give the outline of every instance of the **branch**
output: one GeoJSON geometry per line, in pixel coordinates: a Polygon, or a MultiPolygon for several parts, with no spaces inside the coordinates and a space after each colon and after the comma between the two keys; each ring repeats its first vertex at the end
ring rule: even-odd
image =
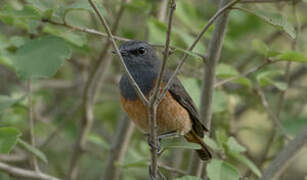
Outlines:
{"type": "MultiPolygon", "coordinates": [[[[94,35],[104,37],[109,39],[108,34],[94,30],[95,29],[92,29],[81,27],[70,25],[64,22],[65,23],[56,22],[52,20],[48,19],[43,19],[42,22],[47,22],[54,25],[67,27],[68,28],[72,30],[83,32],[94,35]]],[[[113,36],[114,39],[120,41],[129,41],[130,39],[125,38],[117,36],[113,36]]]]}
{"type": "Polygon", "coordinates": [[[150,168],[152,178],[154,179],[158,178],[158,155],[157,153],[159,145],[159,142],[157,138],[157,118],[156,120],[157,107],[159,103],[158,98],[160,91],[163,78],[166,68],[167,61],[169,54],[169,49],[171,33],[173,16],[174,12],[176,8],[175,0],[171,0],[170,11],[170,13],[168,21],[168,26],[165,45],[165,49],[164,49],[162,65],[158,75],[157,82],[154,87],[153,94],[150,98],[150,100],[148,106],[148,119],[150,127],[150,132],[149,137],[151,145],[151,163],[150,168]]]}
{"type": "MultiPolygon", "coordinates": [[[[218,18],[215,27],[212,37],[209,44],[208,53],[207,63],[204,68],[205,72],[203,79],[201,102],[200,110],[201,108],[200,116],[201,120],[208,129],[210,129],[211,125],[212,112],[211,107],[212,109],[212,99],[214,91],[214,87],[216,75],[216,67],[220,58],[223,41],[228,21],[228,17],[229,13],[225,13],[220,17],[218,18]]],[[[203,164],[196,156],[195,152],[190,161],[189,166],[189,174],[200,176],[203,164]]],[[[229,0],[221,0],[219,6],[219,12],[223,12],[239,1],[233,1],[225,5],[229,0]]]]}
{"type": "Polygon", "coordinates": [[[115,136],[112,141],[112,144],[110,150],[108,154],[108,157],[106,161],[106,168],[104,171],[102,180],[118,180],[120,176],[120,167],[115,164],[124,160],[125,154],[127,151],[128,145],[130,141],[132,135],[134,131],[134,126],[132,122],[128,119],[126,115],[124,117],[119,120],[117,127],[115,136]]]}
{"type": "Polygon", "coordinates": [[[259,66],[251,68],[251,69],[237,76],[232,77],[228,79],[222,80],[216,83],[215,82],[214,88],[218,87],[219,86],[223,85],[227,83],[235,80],[242,77],[245,77],[251,74],[252,73],[259,71],[259,70],[268,65],[276,62],[277,61],[266,60],[266,61],[259,65],[259,66]]]}
{"type": "MultiPolygon", "coordinates": [[[[212,16],[202,30],[198,35],[192,44],[188,49],[187,47],[187,51],[192,51],[199,41],[204,34],[214,22],[217,18],[227,10],[240,1],[241,0],[234,0],[222,7],[212,16]]],[[[188,54],[184,54],[176,68],[174,72],[170,78],[164,89],[161,94],[159,98],[159,102],[160,101],[168,90],[173,80],[177,75],[178,73],[188,56],[188,54]]]]}
{"type": "Polygon", "coordinates": [[[0,162],[0,169],[9,174],[13,176],[21,177],[26,178],[36,179],[47,180],[61,180],[57,178],[43,173],[29,170],[23,169],[6,164],[2,162],[0,162]]]}
{"type": "Polygon", "coordinates": [[[290,136],[289,138],[288,136],[285,129],[284,129],[278,116],[274,114],[274,113],[271,108],[266,98],[264,93],[260,87],[257,87],[256,90],[258,95],[260,96],[261,100],[262,103],[265,109],[274,123],[281,131],[283,135],[286,139],[290,140],[290,136]]]}
{"type": "MultiPolygon", "coordinates": [[[[32,93],[32,87],[31,80],[28,80],[27,82],[28,96],[29,116],[29,123],[30,139],[30,143],[34,148],[35,146],[35,139],[34,126],[35,124],[33,114],[34,113],[33,110],[32,93]]],[[[33,153],[30,158],[30,160],[31,164],[36,172],[40,172],[37,160],[35,155],[33,153]]]]}
{"type": "Polygon", "coordinates": [[[285,169],[289,166],[291,162],[298,153],[301,148],[307,143],[307,128],[305,127],[293,140],[289,142],[289,143],[276,157],[269,166],[264,172],[262,178],[261,176],[260,180],[272,180],[279,179],[280,176],[285,169]]]}

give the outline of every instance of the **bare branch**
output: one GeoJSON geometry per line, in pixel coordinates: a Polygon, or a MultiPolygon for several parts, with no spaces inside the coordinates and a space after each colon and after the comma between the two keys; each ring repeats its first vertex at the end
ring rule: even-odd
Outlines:
{"type": "Polygon", "coordinates": [[[239,3],[273,3],[284,2],[288,2],[293,0],[243,0],[239,3]]]}
{"type": "Polygon", "coordinates": [[[45,180],[61,180],[57,178],[40,172],[34,171],[23,169],[6,164],[2,162],[0,162],[0,169],[5,172],[13,176],[21,177],[26,178],[36,179],[45,180]]]}
{"type": "Polygon", "coordinates": [[[279,178],[282,173],[290,164],[294,158],[305,144],[307,143],[307,128],[305,127],[294,139],[290,141],[286,147],[279,153],[269,166],[264,172],[262,178],[261,176],[260,180],[274,180],[279,179],[279,178]]]}
{"type": "Polygon", "coordinates": [[[150,132],[149,137],[151,145],[151,164],[150,166],[153,179],[158,177],[158,157],[157,153],[158,149],[157,148],[159,143],[157,137],[157,124],[156,115],[157,107],[159,103],[158,98],[160,91],[162,82],[166,67],[168,57],[169,53],[169,49],[171,33],[173,16],[174,12],[176,8],[175,0],[171,0],[170,15],[169,15],[167,32],[165,46],[163,57],[162,65],[160,71],[158,75],[157,82],[154,87],[153,94],[150,98],[150,100],[148,106],[148,119],[150,127],[150,132]]]}
{"type": "MultiPolygon", "coordinates": [[[[28,80],[27,83],[28,95],[28,99],[29,119],[29,123],[30,139],[30,143],[34,148],[35,146],[35,137],[34,128],[35,124],[33,114],[34,113],[33,110],[32,92],[32,87],[31,80],[28,80]]],[[[30,158],[30,160],[31,164],[36,172],[40,172],[36,156],[33,153],[30,158]]]]}
{"type": "Polygon", "coordinates": [[[134,131],[134,126],[132,122],[128,119],[126,115],[124,117],[119,120],[117,127],[115,136],[113,140],[112,139],[112,143],[108,157],[106,161],[106,168],[104,171],[102,180],[118,180],[120,176],[120,167],[115,164],[118,163],[122,162],[124,158],[127,151],[128,145],[130,141],[130,139],[134,131]]]}
{"type": "Polygon", "coordinates": [[[261,101],[265,109],[274,123],[281,131],[283,135],[286,139],[290,140],[290,136],[289,138],[286,132],[281,123],[280,119],[275,115],[270,106],[266,98],[264,93],[260,87],[257,87],[256,90],[261,99],[261,101]]]}
{"type": "Polygon", "coordinates": [[[222,80],[216,83],[215,82],[214,88],[218,87],[219,86],[223,85],[227,83],[235,80],[242,77],[246,77],[246,76],[250,75],[250,74],[258,71],[264,67],[275,62],[276,61],[272,61],[268,60],[264,62],[263,63],[256,67],[254,67],[247,71],[237,76],[232,77],[228,79],[222,80]]]}
{"type": "MultiPolygon", "coordinates": [[[[103,37],[108,38],[108,34],[94,30],[95,29],[92,29],[81,27],[70,25],[64,22],[64,23],[55,22],[55,21],[48,19],[44,19],[41,21],[46,22],[47,22],[54,25],[63,26],[68,28],[72,30],[83,32],[94,35],[103,37]]],[[[113,36],[114,39],[120,41],[129,41],[130,39],[125,38],[117,36],[113,36]]]]}

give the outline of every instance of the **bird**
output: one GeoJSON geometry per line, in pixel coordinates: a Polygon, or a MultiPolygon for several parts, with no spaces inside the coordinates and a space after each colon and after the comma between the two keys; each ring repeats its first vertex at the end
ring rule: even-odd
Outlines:
{"type": "MultiPolygon", "coordinates": [[[[204,143],[203,138],[208,129],[201,123],[200,118],[195,105],[193,101],[178,78],[176,76],[157,108],[157,132],[160,138],[164,136],[162,135],[173,134],[182,135],[189,142],[199,144],[201,148],[196,150],[201,160],[206,161],[210,160],[212,156],[208,146],[204,143]]],[[[148,99],[153,93],[154,88],[158,78],[162,63],[159,59],[155,50],[150,44],[145,41],[131,40],[122,43],[119,47],[119,51],[128,70],[144,95],[148,99]]],[[[126,73],[121,76],[119,83],[120,97],[121,105],[128,116],[140,131],[146,134],[150,133],[150,128],[148,119],[147,108],[138,96],[126,73]]],[[[162,79],[161,87],[164,88],[169,80],[172,74],[170,70],[166,68],[165,72],[162,79]]]]}

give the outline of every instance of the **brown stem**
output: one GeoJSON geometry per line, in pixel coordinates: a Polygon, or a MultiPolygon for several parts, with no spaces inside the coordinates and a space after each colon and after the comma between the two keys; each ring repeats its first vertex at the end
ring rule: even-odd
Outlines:
{"type": "Polygon", "coordinates": [[[102,180],[119,180],[120,174],[120,170],[121,168],[115,163],[119,163],[122,162],[124,158],[127,151],[129,142],[134,131],[134,126],[132,122],[126,117],[128,116],[125,116],[119,120],[117,127],[116,133],[111,145],[110,151],[109,151],[107,160],[106,161],[106,168],[104,171],[102,180]]]}
{"type": "MultiPolygon", "coordinates": [[[[29,123],[30,139],[30,143],[34,148],[35,146],[35,136],[34,127],[35,125],[33,113],[34,113],[33,110],[32,92],[32,85],[31,80],[28,80],[27,82],[28,94],[29,118],[29,123]]],[[[40,172],[36,156],[33,153],[30,158],[31,164],[36,172],[40,172]]]]}
{"type": "Polygon", "coordinates": [[[25,178],[33,179],[48,180],[61,180],[57,178],[40,172],[28,170],[16,167],[6,164],[2,162],[0,162],[0,170],[1,170],[13,176],[15,176],[25,178]]]}
{"type": "Polygon", "coordinates": [[[286,147],[279,153],[269,166],[264,172],[262,178],[261,176],[260,180],[277,180],[285,169],[288,167],[294,158],[302,148],[307,142],[307,128],[304,128],[294,139],[290,141],[286,147]]]}
{"type": "MultiPolygon", "coordinates": [[[[204,67],[205,73],[203,78],[202,93],[201,99],[200,114],[201,120],[208,129],[210,129],[211,125],[212,112],[211,107],[212,109],[212,99],[214,91],[215,77],[216,67],[220,58],[223,41],[228,21],[229,12],[225,11],[239,1],[232,1],[230,4],[228,0],[221,0],[219,6],[219,12],[224,9],[223,13],[217,20],[213,34],[209,44],[208,53],[207,63],[204,67]],[[224,4],[228,3],[228,5],[224,4]]],[[[202,171],[203,163],[197,157],[196,159],[196,154],[193,154],[189,164],[189,173],[196,176],[200,176],[202,171]]]]}

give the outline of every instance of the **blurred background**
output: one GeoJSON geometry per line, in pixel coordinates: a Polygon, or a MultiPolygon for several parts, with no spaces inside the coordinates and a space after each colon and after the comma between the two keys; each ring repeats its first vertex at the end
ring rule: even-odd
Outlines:
{"type": "MultiPolygon", "coordinates": [[[[46,1],[34,0],[0,0],[0,127],[10,127],[18,131],[18,138],[30,144],[29,112],[33,112],[36,146],[25,147],[17,140],[10,149],[10,153],[1,150],[0,161],[20,168],[31,169],[30,161],[31,153],[38,157],[38,163],[42,172],[63,179],[121,179],[126,180],[147,179],[150,154],[145,136],[136,129],[121,109],[119,98],[118,81],[123,72],[118,58],[111,53],[112,47],[105,37],[79,31],[85,28],[106,32],[88,2],[84,0],[50,0],[46,1]],[[85,134],[86,143],[79,142],[86,127],[90,131],[85,134]],[[29,93],[32,99],[29,106],[29,93]],[[86,112],[94,113],[88,117],[86,112]],[[32,53],[25,54],[30,48],[32,53]],[[21,62],[22,57],[28,61],[21,62]]],[[[307,5],[306,1],[279,1],[259,2],[244,0],[234,6],[244,8],[231,10],[221,55],[216,74],[217,83],[213,99],[213,117],[210,138],[205,139],[219,156],[203,170],[212,179],[224,179],[223,172],[230,171],[231,177],[247,177],[251,179],[258,179],[264,170],[289,141],[287,138],[293,139],[307,123],[307,64],[300,62],[282,61],[275,63],[266,63],[292,51],[295,58],[306,62],[307,53],[307,5]],[[236,78],[241,74],[250,71],[249,75],[236,78]],[[235,80],[226,83],[222,81],[235,77],[235,80]],[[213,174],[220,174],[220,178],[214,178],[213,174]],[[280,123],[281,127],[275,124],[275,119],[280,123]],[[215,165],[222,168],[218,170],[215,165]]],[[[169,6],[168,0],[96,0],[100,11],[107,20],[114,34],[127,39],[144,40],[155,45],[165,44],[169,6]]],[[[194,39],[218,8],[217,0],[176,0],[176,7],[171,38],[172,52],[168,61],[168,67],[174,70],[185,49],[191,45],[194,39]]],[[[190,55],[178,76],[199,108],[200,103],[201,87],[205,64],[200,55],[207,55],[210,38],[214,29],[213,24],[190,55]]],[[[179,143],[179,148],[171,144],[166,145],[166,150],[160,159],[162,173],[170,180],[187,174],[192,150],[179,143]]],[[[307,179],[307,147],[297,153],[295,159],[281,176],[281,180],[307,179]]],[[[0,179],[26,179],[10,176],[6,171],[0,171],[0,179]]],[[[163,48],[156,47],[158,53],[161,58],[163,48]]],[[[0,138],[0,145],[4,146],[5,141],[0,138]]]]}

